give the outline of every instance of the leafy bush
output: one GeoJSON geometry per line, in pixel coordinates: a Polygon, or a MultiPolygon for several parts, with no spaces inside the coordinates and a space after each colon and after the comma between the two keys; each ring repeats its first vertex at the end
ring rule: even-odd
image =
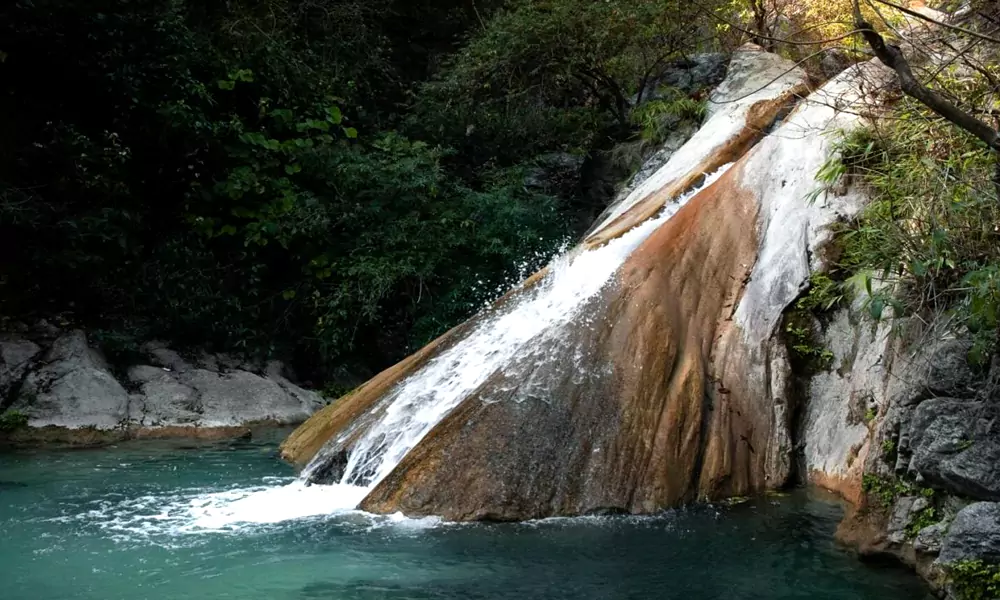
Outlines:
{"type": "Polygon", "coordinates": [[[1000,565],[987,563],[981,560],[963,560],[951,564],[947,566],[952,586],[958,596],[959,600],[990,600],[1000,597],[1000,565]]]}
{"type": "MultiPolygon", "coordinates": [[[[13,169],[0,170],[0,249],[7,259],[0,268],[0,302],[6,315],[65,313],[78,324],[98,329],[111,350],[126,355],[148,337],[263,355],[279,354],[312,371],[375,371],[472,313],[517,273],[524,256],[547,257],[568,233],[562,205],[554,198],[525,190],[516,167],[492,169],[471,184],[446,168],[453,151],[436,143],[416,142],[386,127],[405,92],[393,82],[407,77],[391,59],[396,42],[383,36],[406,14],[419,10],[449,18],[450,41],[470,16],[456,4],[332,1],[322,3],[283,1],[265,6],[252,2],[191,4],[178,0],[60,2],[17,2],[0,9],[0,34],[5,58],[0,68],[7,89],[0,130],[13,130],[13,147],[0,150],[18,158],[13,169]]],[[[437,33],[420,30],[428,43],[437,33]]]]}
{"type": "Polygon", "coordinates": [[[9,432],[26,426],[28,422],[28,416],[17,410],[8,410],[0,414],[0,432],[9,432]]]}
{"type": "Polygon", "coordinates": [[[862,479],[862,489],[868,496],[876,501],[877,506],[884,508],[890,508],[900,496],[908,496],[917,495],[927,498],[933,497],[934,489],[917,487],[909,482],[893,477],[886,477],[871,473],[865,473],[862,479]]]}
{"type": "Polygon", "coordinates": [[[869,313],[878,320],[888,306],[896,316],[948,311],[976,336],[971,360],[983,362],[995,348],[1000,320],[1000,203],[992,179],[996,169],[996,156],[983,144],[971,136],[946,124],[912,101],[905,100],[894,110],[893,119],[880,121],[877,127],[852,133],[838,142],[839,157],[825,165],[818,177],[829,185],[844,176],[859,176],[872,193],[872,201],[856,221],[843,229],[841,237],[844,250],[841,267],[861,279],[868,293],[869,313]],[[873,291],[871,282],[875,277],[888,283],[891,293],[873,291]]]}

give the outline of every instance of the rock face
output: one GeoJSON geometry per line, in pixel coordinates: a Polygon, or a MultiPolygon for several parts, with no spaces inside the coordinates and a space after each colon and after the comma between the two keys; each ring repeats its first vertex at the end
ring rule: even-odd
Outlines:
{"type": "Polygon", "coordinates": [[[943,398],[924,401],[917,407],[909,423],[910,437],[909,448],[912,453],[909,468],[910,472],[929,483],[971,498],[987,500],[1000,500],[1000,432],[997,428],[1000,416],[1000,407],[982,402],[973,402],[943,398]]]}
{"type": "Polygon", "coordinates": [[[26,414],[30,428],[55,427],[71,430],[88,429],[127,432],[138,430],[210,428],[235,427],[257,422],[292,424],[302,422],[325,404],[320,396],[296,386],[285,377],[281,363],[273,362],[256,372],[225,355],[203,356],[195,366],[165,346],[152,344],[143,349],[152,364],[131,366],[122,382],[118,380],[101,354],[89,345],[85,332],[77,330],[59,334],[47,350],[32,341],[10,336],[0,343],[0,381],[8,393],[14,395],[9,407],[26,414]]]}
{"type": "Polygon", "coordinates": [[[81,331],[74,331],[58,338],[42,359],[43,366],[27,376],[12,407],[27,414],[30,426],[39,427],[51,425],[68,428],[93,427],[99,429],[113,429],[122,425],[127,418],[129,399],[128,394],[112,375],[102,356],[88,346],[85,334],[81,331]]]}
{"type": "Polygon", "coordinates": [[[13,337],[6,339],[0,338],[0,409],[9,405],[8,399],[13,400],[10,396],[21,383],[33,360],[41,354],[41,347],[30,341],[13,337]]]}
{"type": "MultiPolygon", "coordinates": [[[[529,356],[514,359],[496,371],[444,416],[370,492],[360,506],[368,511],[442,515],[448,519],[519,519],[610,511],[649,512],[692,500],[747,494],[785,485],[793,473],[791,369],[784,345],[776,338],[784,309],[803,291],[830,224],[861,209],[863,197],[849,193],[810,204],[806,199],[815,188],[814,175],[828,154],[828,131],[852,126],[859,98],[857,72],[846,72],[804,102],[768,133],[805,89],[805,75],[784,60],[750,47],[737,54],[713,101],[708,121],[666,164],[611,210],[577,252],[609,244],[659,212],[712,171],[734,162],[715,182],[704,187],[632,252],[608,284],[583,307],[584,322],[564,322],[538,339],[529,356]]],[[[342,466],[345,455],[390,410],[379,400],[399,383],[460,342],[465,331],[460,327],[311,419],[283,445],[283,455],[303,465],[326,444],[321,456],[342,466]]],[[[320,459],[313,472],[339,473],[320,459]]],[[[863,67],[867,77],[884,76],[876,66],[863,67]]],[[[503,302],[518,303],[517,292],[503,302]]]]}
{"type": "Polygon", "coordinates": [[[994,563],[1000,562],[1000,503],[980,502],[968,506],[958,513],[951,525],[943,542],[938,562],[944,564],[967,560],[981,560],[994,563]]]}

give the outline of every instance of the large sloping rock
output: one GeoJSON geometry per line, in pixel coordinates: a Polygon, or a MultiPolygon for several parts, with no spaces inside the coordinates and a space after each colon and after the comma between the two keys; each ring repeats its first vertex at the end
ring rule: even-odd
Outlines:
{"type": "MultiPolygon", "coordinates": [[[[763,134],[763,130],[794,100],[793,92],[805,90],[806,75],[789,62],[749,45],[734,57],[726,79],[712,97],[711,112],[703,127],[679,149],[672,153],[666,164],[645,180],[607,211],[593,231],[598,238],[591,236],[586,245],[598,245],[626,231],[657,212],[704,176],[738,157],[763,134]]],[[[350,445],[350,440],[362,434],[373,417],[378,401],[396,385],[452,346],[473,329],[477,317],[442,336],[415,354],[380,374],[350,395],[317,414],[283,444],[282,453],[286,460],[301,465],[307,463],[327,441],[335,439],[348,429],[352,432],[341,444],[340,451],[350,445]]],[[[508,302],[516,301],[519,291],[514,291],[500,300],[493,308],[498,311],[508,302]]],[[[527,280],[525,288],[537,283],[548,271],[544,269],[527,280]]]]}
{"type": "Polygon", "coordinates": [[[127,419],[129,397],[127,392],[115,379],[101,355],[88,346],[86,335],[83,331],[76,330],[63,335],[55,341],[42,360],[43,366],[26,377],[13,407],[25,413],[29,419],[28,424],[33,427],[56,426],[68,428],[92,427],[98,429],[112,429],[122,426],[127,419]]]}
{"type": "MultiPolygon", "coordinates": [[[[814,175],[828,154],[828,132],[857,122],[858,73],[844,73],[752,147],[783,112],[798,84],[779,78],[774,88],[739,108],[740,98],[762,91],[751,64],[804,76],[776,57],[752,50],[741,53],[722,92],[735,95],[658,173],[635,191],[582,246],[591,249],[615,239],[671,203],[706,173],[732,161],[736,163],[642,242],[603,289],[578,312],[586,317],[563,323],[532,341],[531,351],[504,364],[451,410],[372,490],[360,506],[368,511],[438,514],[450,519],[514,519],[608,511],[648,512],[691,500],[744,494],[785,485],[792,471],[790,365],[783,345],[775,339],[781,314],[807,284],[811,257],[829,237],[827,225],[860,209],[864,199],[855,193],[807,202],[816,185],[814,175]]],[[[338,462],[388,409],[379,399],[447,347],[461,348],[461,329],[376,378],[353,395],[317,415],[284,444],[284,456],[301,464],[329,439],[322,456],[338,462]]],[[[881,76],[883,72],[871,64],[863,69],[866,76],[881,76]]]]}

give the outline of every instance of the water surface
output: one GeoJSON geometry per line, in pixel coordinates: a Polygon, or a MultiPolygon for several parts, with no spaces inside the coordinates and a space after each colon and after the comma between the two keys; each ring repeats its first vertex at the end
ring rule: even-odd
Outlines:
{"type": "Polygon", "coordinates": [[[868,568],[831,541],[842,510],[836,502],[803,492],[756,500],[734,507],[697,507],[645,518],[613,517],[548,520],[524,524],[459,525],[397,517],[376,517],[353,511],[315,515],[336,490],[296,487],[292,470],[276,458],[276,439],[233,445],[125,444],[102,450],[0,453],[0,597],[7,600],[120,599],[505,599],[548,598],[573,600],[651,598],[695,600],[921,598],[926,594],[914,576],[901,570],[868,568]]]}

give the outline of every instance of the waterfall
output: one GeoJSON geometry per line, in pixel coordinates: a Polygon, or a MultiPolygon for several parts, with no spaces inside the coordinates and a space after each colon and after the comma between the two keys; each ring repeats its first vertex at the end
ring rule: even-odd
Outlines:
{"type": "MultiPolygon", "coordinates": [[[[632,252],[654,231],[671,218],[701,187],[688,191],[675,202],[667,205],[659,214],[599,248],[583,251],[578,248],[556,258],[550,265],[549,275],[535,287],[511,303],[486,314],[466,337],[399,384],[372,409],[376,419],[360,435],[351,428],[329,442],[303,471],[302,480],[307,482],[332,459],[332,454],[348,447],[348,457],[338,484],[370,490],[389,474],[411,449],[461,402],[515,357],[529,355],[539,338],[560,325],[578,318],[581,307],[611,281],[614,274],[632,252]]],[[[703,187],[716,180],[729,165],[704,179],[703,187]]]]}
{"type": "Polygon", "coordinates": [[[184,534],[261,527],[289,520],[340,514],[348,518],[374,519],[369,526],[379,527],[383,523],[420,528],[438,523],[436,519],[408,519],[398,514],[383,518],[357,512],[357,507],[367,495],[443,419],[485,381],[515,359],[527,357],[548,358],[535,352],[546,335],[559,336],[559,326],[579,318],[585,303],[613,280],[615,273],[633,251],[702,188],[714,182],[731,165],[726,165],[705,179],[699,188],[690,190],[653,217],[605,245],[591,250],[573,249],[551,261],[548,276],[531,289],[498,308],[488,309],[464,338],[399,383],[380,400],[361,435],[352,428],[330,441],[296,479],[267,478],[261,485],[217,491],[194,490],[165,497],[142,497],[113,508],[117,512],[107,527],[125,532],[184,534]],[[328,462],[337,447],[348,449],[343,471],[332,484],[312,485],[309,480],[328,462]]]}

